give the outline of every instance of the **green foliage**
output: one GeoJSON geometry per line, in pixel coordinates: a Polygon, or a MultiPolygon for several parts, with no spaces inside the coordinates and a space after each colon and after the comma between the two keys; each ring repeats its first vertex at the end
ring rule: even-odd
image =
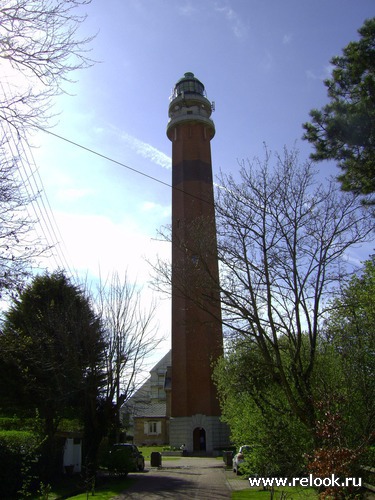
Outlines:
{"type": "MultiPolygon", "coordinates": [[[[325,325],[325,337],[320,341],[314,375],[314,392],[316,412],[315,439],[316,446],[308,464],[309,471],[316,477],[329,477],[332,473],[339,477],[357,477],[363,475],[358,471],[359,463],[368,464],[371,459],[371,453],[368,448],[374,438],[375,410],[375,338],[373,332],[375,317],[375,261],[374,257],[365,263],[360,274],[351,278],[349,282],[342,287],[340,295],[331,303],[332,309],[325,325]]],[[[331,495],[330,498],[351,498],[356,492],[335,487],[324,491],[322,495],[331,495]]]]}
{"type": "MultiPolygon", "coordinates": [[[[32,417],[26,418],[17,416],[9,417],[0,417],[0,430],[9,431],[13,430],[18,431],[29,431],[41,436],[42,431],[41,427],[41,420],[37,411],[35,417],[31,418],[32,417]]],[[[78,430],[71,428],[74,424],[68,424],[68,421],[60,422],[59,430],[78,430]],[[66,428],[63,426],[66,425],[66,428]]]]}
{"type": "Polygon", "coordinates": [[[30,448],[36,446],[36,435],[29,431],[15,431],[17,430],[6,431],[2,430],[4,431],[0,431],[0,446],[3,446],[13,450],[20,451],[23,447],[30,448]]]}
{"type": "Polygon", "coordinates": [[[252,423],[253,428],[249,430],[249,438],[246,443],[252,445],[251,451],[245,455],[245,463],[241,468],[241,472],[247,476],[257,475],[264,477],[274,477],[283,476],[287,477],[303,475],[305,468],[305,460],[303,451],[310,450],[312,445],[312,440],[305,428],[295,417],[286,413],[282,415],[269,411],[255,418],[252,423]]]}
{"type": "Polygon", "coordinates": [[[286,476],[297,475],[303,472],[305,464],[304,453],[312,449],[312,440],[310,432],[290,410],[284,394],[268,374],[267,367],[263,364],[254,347],[236,345],[235,349],[219,361],[215,369],[214,378],[217,385],[222,408],[222,419],[229,424],[231,432],[231,438],[238,448],[242,444],[251,445],[251,450],[245,457],[245,464],[241,469],[247,475],[257,474],[265,477],[282,475],[286,476]]]}
{"type": "Polygon", "coordinates": [[[270,491],[262,490],[249,489],[237,491],[233,491],[232,496],[232,500],[270,500],[271,497],[275,500],[300,500],[317,499],[318,497],[316,490],[314,488],[292,487],[284,487],[282,488],[275,488],[270,494],[270,491]]]}
{"type": "MultiPolygon", "coordinates": [[[[106,481],[105,485],[97,487],[95,490],[95,500],[111,500],[119,495],[127,489],[134,483],[134,479],[125,478],[122,476],[120,477],[113,477],[106,481]]],[[[78,495],[70,496],[69,495],[69,499],[74,500],[87,500],[87,498],[91,498],[91,493],[89,496],[87,492],[78,495]]]]}
{"type": "MultiPolygon", "coordinates": [[[[318,337],[315,356],[314,368],[310,381],[311,401],[335,402],[335,414],[340,420],[340,445],[322,449],[322,440],[319,431],[321,411],[316,408],[315,427],[308,428],[292,413],[288,402],[277,381],[271,375],[255,343],[235,341],[226,355],[216,366],[214,376],[222,407],[223,419],[230,425],[232,441],[238,446],[245,444],[250,445],[252,450],[245,458],[244,473],[249,475],[256,474],[263,476],[284,476],[299,475],[305,471],[307,455],[311,454],[315,445],[315,452],[329,461],[334,456],[333,462],[345,461],[345,457],[354,464],[355,460],[365,448],[364,444],[370,440],[373,427],[373,413],[374,399],[372,389],[374,374],[373,302],[374,292],[374,261],[367,263],[360,278],[353,278],[341,297],[334,302],[340,320],[331,318],[329,333],[326,338],[318,337]],[[356,314],[351,313],[351,306],[356,303],[356,314]],[[347,318],[343,324],[342,315],[347,318]],[[357,332],[361,327],[362,336],[357,332]],[[345,334],[345,324],[349,330],[345,334]],[[356,315],[358,324],[353,320],[356,315]],[[368,314],[363,309],[369,309],[368,314]]],[[[287,337],[279,337],[281,359],[287,374],[291,377],[293,351],[287,337]]],[[[301,370],[307,362],[308,353],[304,354],[308,341],[302,335],[301,344],[301,370]]],[[[297,387],[294,396],[298,397],[297,387]]]]}
{"type": "Polygon", "coordinates": [[[104,349],[101,326],[82,290],[71,282],[62,271],[35,277],[33,281],[13,303],[5,317],[4,329],[0,336],[0,395],[2,401],[21,412],[35,413],[36,408],[45,426],[44,433],[47,437],[42,452],[48,481],[60,453],[60,444],[54,438],[60,420],[64,417],[75,417],[85,421],[85,428],[90,423],[91,442],[95,440],[92,428],[92,420],[97,418],[100,390],[104,380],[102,365],[104,349]]]}
{"type": "Polygon", "coordinates": [[[110,472],[119,474],[126,475],[133,469],[134,465],[131,455],[130,450],[123,448],[118,448],[116,449],[111,449],[109,454],[108,463],[108,468],[110,472]]]}
{"type": "Polygon", "coordinates": [[[370,443],[375,425],[375,337],[374,333],[375,315],[375,259],[373,256],[370,260],[366,261],[361,274],[352,278],[347,285],[343,287],[341,294],[332,304],[332,311],[326,323],[326,331],[327,341],[331,344],[337,358],[336,377],[341,379],[341,388],[337,387],[336,393],[342,396],[341,410],[345,421],[345,434],[349,446],[357,446],[359,442],[370,443]]]}
{"type": "MultiPolygon", "coordinates": [[[[164,451],[179,451],[181,450],[177,447],[165,446],[141,446],[140,445],[139,450],[142,454],[144,456],[145,460],[150,460],[151,458],[151,453],[153,452],[157,452],[161,453],[164,451]]],[[[165,459],[166,457],[162,458],[165,459]]]]}
{"type": "Polygon", "coordinates": [[[363,462],[364,465],[367,466],[374,468],[375,468],[375,446],[370,446],[366,451],[364,455],[363,462]]]}
{"type": "Polygon", "coordinates": [[[319,183],[309,161],[300,165],[298,151],[285,149],[283,155],[276,155],[274,162],[270,153],[266,148],[264,160],[256,159],[241,166],[238,181],[231,175],[223,175],[219,182],[224,189],[219,190],[217,203],[218,241],[221,270],[220,284],[223,323],[234,338],[245,340],[257,350],[248,349],[251,357],[241,373],[247,375],[249,388],[256,404],[264,406],[262,386],[275,385],[288,401],[288,408],[307,428],[313,428],[315,420],[312,389],[312,379],[323,319],[328,307],[328,300],[339,283],[341,277],[349,274],[353,265],[346,257],[349,248],[361,241],[368,240],[373,229],[371,214],[361,204],[359,198],[349,193],[342,193],[333,178],[324,185],[319,183]]]}
{"type": "Polygon", "coordinates": [[[0,430],[6,431],[13,430],[22,430],[31,429],[33,426],[33,420],[31,419],[22,419],[18,417],[0,417],[0,430]]]}
{"type": "Polygon", "coordinates": [[[374,146],[375,140],[375,18],[365,20],[364,24],[358,31],[361,37],[359,41],[349,43],[343,50],[343,55],[335,57],[330,61],[334,67],[331,78],[324,82],[328,90],[329,103],[320,110],[314,109],[310,112],[311,122],[303,125],[306,131],[304,137],[315,147],[315,151],[311,156],[314,160],[333,159],[337,161],[339,167],[343,170],[343,174],[339,176],[343,189],[359,194],[368,195],[375,192],[375,150],[374,146]]]}
{"type": "MultiPolygon", "coordinates": [[[[363,448],[358,445],[356,449],[352,449],[346,446],[343,434],[343,420],[340,408],[339,401],[326,401],[316,404],[318,411],[318,418],[315,431],[320,442],[320,446],[316,448],[311,456],[307,467],[314,477],[323,479],[334,475],[339,478],[358,477],[359,467],[359,460],[363,454],[363,448]]],[[[350,498],[358,492],[354,487],[346,488],[336,485],[332,485],[328,487],[322,487],[323,491],[320,498],[350,498]]]]}
{"type": "Polygon", "coordinates": [[[43,418],[53,414],[61,416],[70,408],[77,408],[84,394],[86,382],[91,374],[96,373],[99,365],[102,349],[99,324],[82,292],[65,277],[63,273],[58,272],[53,274],[36,277],[30,286],[25,289],[6,314],[5,328],[0,338],[2,353],[0,364],[1,378],[0,393],[4,399],[13,405],[23,408],[38,408],[43,418]]]}
{"type": "Polygon", "coordinates": [[[18,431],[14,430],[8,431],[3,431],[0,431],[0,472],[1,498],[16,498],[17,492],[23,489],[25,493],[34,485],[32,483],[36,476],[38,437],[30,431],[18,431]]]}

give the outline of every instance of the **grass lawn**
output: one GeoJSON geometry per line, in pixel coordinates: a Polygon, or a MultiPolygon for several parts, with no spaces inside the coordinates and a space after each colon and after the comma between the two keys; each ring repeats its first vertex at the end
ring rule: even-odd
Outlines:
{"type": "MultiPolygon", "coordinates": [[[[146,461],[150,461],[152,452],[158,452],[162,453],[163,451],[163,447],[161,446],[152,446],[148,447],[144,446],[143,447],[139,446],[138,448],[142,453],[146,461]]],[[[180,460],[181,456],[163,456],[162,458],[162,462],[166,461],[175,460],[180,460]]]]}
{"type": "Polygon", "coordinates": [[[96,500],[109,500],[114,497],[118,495],[125,490],[130,487],[134,480],[135,479],[123,478],[112,478],[102,486],[97,488],[95,491],[95,496],[93,497],[91,493],[87,494],[86,492],[81,494],[70,497],[68,497],[69,499],[80,500],[87,500],[87,498],[93,498],[96,500]]]}
{"type": "MultiPolygon", "coordinates": [[[[97,500],[108,500],[119,494],[130,486],[135,479],[116,477],[106,477],[99,480],[96,488],[94,497],[89,492],[89,498],[95,498],[97,500]]],[[[76,495],[78,491],[84,491],[84,487],[82,483],[82,479],[77,475],[70,478],[66,477],[59,485],[54,486],[48,497],[50,500],[54,500],[62,497],[77,500],[87,500],[87,492],[76,495]],[[70,494],[73,496],[68,496],[70,494]]],[[[146,461],[150,461],[152,451],[153,452],[162,452],[163,447],[154,447],[139,447],[146,461]]],[[[179,460],[181,457],[163,457],[161,461],[174,460],[179,460]]]]}
{"type": "Polygon", "coordinates": [[[145,459],[146,460],[150,460],[151,454],[153,452],[160,452],[160,454],[163,450],[163,447],[161,446],[148,446],[150,447],[144,446],[139,446],[138,448],[142,453],[145,459]]]}
{"type": "MultiPolygon", "coordinates": [[[[299,499],[303,500],[304,499],[310,500],[318,498],[318,493],[314,488],[292,487],[285,487],[283,488],[276,488],[274,491],[274,499],[296,500],[299,499]],[[281,494],[284,493],[284,496],[281,494]]],[[[236,491],[232,493],[232,500],[243,500],[247,499],[252,500],[265,500],[270,499],[271,493],[270,491],[258,490],[252,489],[254,490],[246,490],[236,491]]]]}
{"type": "MultiPolygon", "coordinates": [[[[61,497],[78,500],[86,500],[87,498],[94,498],[97,500],[108,500],[120,494],[121,492],[130,487],[134,480],[126,477],[109,477],[104,479],[106,480],[99,481],[95,491],[95,496],[93,497],[91,491],[87,494],[87,492],[76,494],[79,490],[84,491],[84,485],[80,484],[77,478],[71,481],[65,481],[61,483],[61,485],[54,487],[48,495],[48,499],[53,500],[61,497]]],[[[42,497],[34,497],[38,499],[42,497]]]]}

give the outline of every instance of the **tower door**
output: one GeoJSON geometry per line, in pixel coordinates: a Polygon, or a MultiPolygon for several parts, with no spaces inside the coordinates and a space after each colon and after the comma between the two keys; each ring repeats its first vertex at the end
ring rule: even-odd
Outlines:
{"type": "Polygon", "coordinates": [[[201,427],[198,427],[194,429],[193,434],[193,447],[194,451],[206,451],[206,433],[205,429],[201,427]]]}

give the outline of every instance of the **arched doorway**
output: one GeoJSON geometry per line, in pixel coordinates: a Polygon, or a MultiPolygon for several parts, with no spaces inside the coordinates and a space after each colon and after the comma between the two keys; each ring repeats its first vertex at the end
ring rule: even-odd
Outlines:
{"type": "Polygon", "coordinates": [[[201,427],[198,427],[194,429],[193,434],[193,450],[196,451],[206,451],[206,433],[205,429],[201,427]]]}

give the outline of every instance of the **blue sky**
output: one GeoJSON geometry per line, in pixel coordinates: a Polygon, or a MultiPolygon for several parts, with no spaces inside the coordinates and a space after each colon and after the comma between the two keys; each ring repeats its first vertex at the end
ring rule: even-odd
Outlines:
{"type": "MultiPolygon", "coordinates": [[[[274,151],[297,144],[303,160],[309,156],[310,146],[301,140],[303,122],[307,121],[309,109],[323,106],[327,101],[323,79],[329,75],[331,57],[340,54],[343,47],[358,37],[357,31],[365,19],[375,15],[374,0],[110,0],[102,1],[94,0],[86,9],[88,17],[81,31],[83,35],[98,34],[92,44],[91,57],[100,62],[72,77],[78,81],[66,88],[70,94],[57,98],[55,110],[61,113],[53,132],[169,184],[171,180],[171,144],[166,136],[169,96],[176,81],[187,71],[193,72],[205,85],[208,98],[215,103],[216,109],[212,117],[216,126],[216,135],[211,144],[214,172],[236,172],[239,160],[262,155],[264,142],[274,151]]],[[[72,270],[91,279],[114,270],[122,274],[126,268],[139,283],[147,282],[151,270],[143,258],[169,255],[169,244],[157,241],[157,229],[171,221],[171,191],[168,187],[47,134],[39,133],[33,140],[38,146],[33,155],[61,237],[61,247],[72,270]]],[[[169,302],[163,301],[159,309],[161,335],[169,336],[169,302]]],[[[322,174],[337,173],[332,164],[324,163],[320,166],[322,174]]],[[[50,269],[57,264],[51,260],[50,269]]]]}

